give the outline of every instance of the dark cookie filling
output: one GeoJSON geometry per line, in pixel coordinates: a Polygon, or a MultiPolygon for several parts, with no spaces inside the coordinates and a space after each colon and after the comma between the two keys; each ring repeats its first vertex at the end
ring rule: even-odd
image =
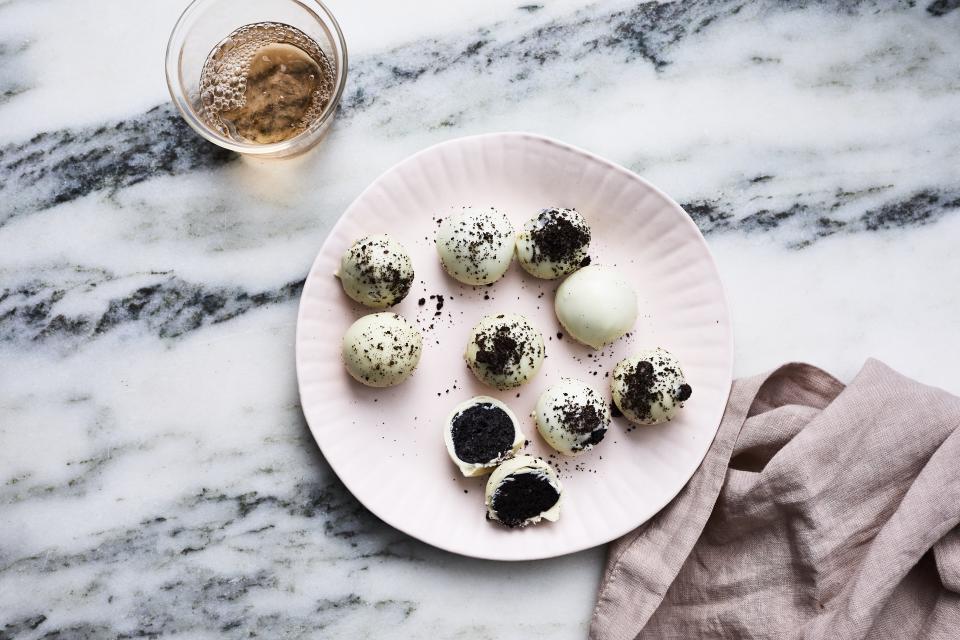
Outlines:
{"type": "Polygon", "coordinates": [[[573,221],[556,209],[546,209],[539,214],[535,228],[529,232],[533,243],[533,250],[532,261],[570,262],[579,257],[580,252],[584,250],[590,243],[591,235],[589,228],[573,221]]]}
{"type": "Polygon", "coordinates": [[[522,526],[528,519],[539,515],[548,510],[556,504],[560,496],[556,489],[543,474],[535,473],[517,473],[507,477],[497,489],[492,498],[492,509],[503,524],[510,527],[522,526]]]}
{"type": "Polygon", "coordinates": [[[455,415],[452,422],[452,438],[456,455],[461,460],[468,463],[484,464],[496,460],[511,449],[515,436],[515,425],[507,413],[500,408],[488,402],[474,405],[455,415]]]}

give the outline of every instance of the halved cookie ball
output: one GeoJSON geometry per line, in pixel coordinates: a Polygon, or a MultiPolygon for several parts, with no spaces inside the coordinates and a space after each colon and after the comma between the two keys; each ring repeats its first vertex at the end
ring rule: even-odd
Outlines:
{"type": "Polygon", "coordinates": [[[557,290],[555,301],[555,311],[558,319],[567,332],[578,341],[595,349],[599,349],[621,337],[633,327],[638,313],[636,294],[625,278],[616,270],[599,266],[588,266],[577,271],[568,277],[557,290]]]}
{"type": "Polygon", "coordinates": [[[444,428],[444,440],[448,453],[463,475],[469,477],[488,474],[500,463],[516,454],[523,446],[525,439],[515,415],[505,404],[494,398],[486,396],[476,396],[456,406],[447,418],[444,428]]]}
{"type": "Polygon", "coordinates": [[[503,463],[494,470],[486,485],[485,496],[487,508],[487,518],[509,527],[521,527],[539,523],[543,518],[553,522],[559,519],[562,499],[562,486],[553,468],[543,460],[529,456],[518,456],[503,463]]]}
{"type": "Polygon", "coordinates": [[[620,361],[615,367],[611,384],[613,400],[617,407],[629,421],[641,425],[657,424],[671,420],[684,403],[692,394],[692,388],[686,381],[678,361],[667,351],[660,348],[646,350],[620,361]]]}
{"type": "Polygon", "coordinates": [[[346,369],[352,377],[363,384],[373,387],[390,387],[401,383],[411,375],[419,361],[422,348],[422,335],[409,321],[394,313],[385,312],[363,316],[353,323],[343,336],[341,352],[346,369]]]}
{"type": "Polygon", "coordinates": [[[473,329],[465,353],[465,359],[469,367],[480,381],[501,390],[511,389],[526,384],[538,371],[544,358],[545,350],[541,333],[524,317],[513,313],[485,316],[473,329]]]}
{"type": "Polygon", "coordinates": [[[564,379],[543,392],[538,400],[533,415],[539,432],[543,438],[553,449],[565,455],[573,456],[591,449],[602,440],[609,426],[611,418],[608,404],[602,396],[585,383],[572,379],[564,379]]]}
{"type": "Polygon", "coordinates": [[[554,279],[572,272],[589,263],[588,254],[591,237],[591,230],[581,214],[576,209],[558,208],[545,209],[528,221],[517,237],[516,250],[518,260],[523,269],[535,277],[546,279],[554,279]]]}
{"type": "Polygon", "coordinates": [[[445,218],[441,223],[436,236],[436,246],[444,268],[450,276],[466,285],[482,285],[494,282],[502,277],[509,267],[514,253],[515,241],[513,228],[508,218],[494,208],[484,209],[467,209],[463,213],[445,218]]]}
{"type": "Polygon", "coordinates": [[[379,234],[365,237],[354,242],[341,258],[341,263],[336,275],[340,280],[346,294],[355,301],[368,307],[382,309],[395,305],[405,298],[411,287],[414,277],[412,262],[403,246],[388,234],[379,234]]]}

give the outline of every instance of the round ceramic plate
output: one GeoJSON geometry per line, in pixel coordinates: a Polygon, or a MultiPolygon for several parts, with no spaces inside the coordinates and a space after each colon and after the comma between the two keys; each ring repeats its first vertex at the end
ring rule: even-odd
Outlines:
{"type": "Polygon", "coordinates": [[[387,523],[431,545],[464,555],[499,560],[526,560],[562,555],[605,543],[644,523],[679,492],[701,462],[717,430],[730,389],[732,365],[732,333],[723,289],[708,247],[692,220],[673,200],[635,174],[584,151],[536,135],[509,133],[460,138],[428,148],[386,171],[353,202],[330,233],[308,275],[300,303],[296,343],[296,362],[303,411],[319,447],[344,484],[367,508],[387,523]],[[576,207],[593,227],[592,262],[617,268],[631,280],[638,294],[641,314],[631,334],[598,353],[562,334],[552,307],[558,282],[533,279],[514,262],[504,278],[488,288],[462,286],[443,272],[433,243],[438,219],[466,207],[495,207],[508,215],[517,230],[543,207],[576,207]],[[541,391],[565,376],[582,379],[609,397],[609,373],[617,361],[640,348],[664,346],[678,357],[694,393],[677,419],[668,424],[631,429],[625,419],[615,419],[604,440],[594,450],[572,459],[555,454],[539,437],[530,414],[541,391]],[[565,491],[560,521],[515,530],[485,520],[484,489],[486,478],[462,478],[446,454],[442,434],[443,421],[455,404],[483,393],[505,401],[520,418],[529,443],[525,452],[546,457],[559,472],[565,491]],[[370,389],[351,380],[340,361],[340,342],[345,329],[367,311],[347,298],[334,274],[343,251],[356,239],[372,233],[390,233],[408,249],[417,275],[409,296],[393,309],[416,324],[425,336],[419,369],[405,383],[390,389],[370,389]],[[479,383],[467,368],[462,355],[471,327],[485,315],[500,312],[524,313],[544,335],[547,357],[537,378],[518,390],[499,392],[479,383]]]}

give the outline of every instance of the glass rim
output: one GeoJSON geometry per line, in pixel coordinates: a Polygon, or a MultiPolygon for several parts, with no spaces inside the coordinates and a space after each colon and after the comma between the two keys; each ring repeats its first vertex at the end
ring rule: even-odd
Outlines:
{"type": "Polygon", "coordinates": [[[165,56],[165,72],[167,88],[174,104],[187,124],[205,139],[219,146],[238,153],[254,156],[267,156],[284,155],[321,133],[337,109],[345,89],[347,76],[348,58],[346,43],[341,29],[334,15],[321,0],[286,0],[300,6],[327,28],[332,27],[334,51],[339,45],[340,63],[335,66],[335,88],[330,100],[321,113],[308,128],[290,139],[278,142],[262,144],[242,142],[226,137],[209,127],[199,116],[190,103],[188,90],[183,80],[180,66],[184,39],[183,30],[196,15],[208,5],[225,0],[193,0],[183,11],[174,26],[168,41],[165,56]],[[323,16],[329,20],[329,26],[325,23],[323,16]]]}

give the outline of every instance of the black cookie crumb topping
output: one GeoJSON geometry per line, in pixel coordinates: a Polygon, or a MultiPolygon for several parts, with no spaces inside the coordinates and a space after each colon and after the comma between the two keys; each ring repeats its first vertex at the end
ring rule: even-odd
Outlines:
{"type": "Polygon", "coordinates": [[[514,423],[503,409],[487,402],[471,406],[455,415],[452,421],[452,438],[456,456],[461,460],[468,463],[485,464],[499,459],[512,448],[516,432],[514,423]]]}
{"type": "Polygon", "coordinates": [[[575,210],[551,208],[542,210],[529,234],[532,241],[532,263],[548,262],[580,265],[587,258],[582,255],[589,245],[591,238],[590,228],[582,220],[575,210]]]}
{"type": "Polygon", "coordinates": [[[561,408],[561,419],[568,430],[574,433],[581,434],[586,434],[596,429],[601,423],[601,418],[596,409],[592,404],[584,405],[580,405],[568,400],[567,405],[561,408]]]}
{"type": "Polygon", "coordinates": [[[639,361],[635,367],[629,368],[619,376],[623,383],[623,390],[621,394],[621,404],[623,409],[633,412],[641,419],[645,420],[651,418],[651,406],[662,399],[661,391],[655,389],[656,379],[652,363],[648,361],[639,361]]]}
{"type": "Polygon", "coordinates": [[[523,345],[514,338],[508,325],[501,325],[491,330],[478,334],[476,342],[479,348],[475,358],[477,362],[486,366],[489,372],[495,375],[504,375],[520,363],[523,352],[523,345]]]}
{"type": "Polygon", "coordinates": [[[492,509],[496,514],[501,523],[509,527],[516,527],[524,525],[528,519],[539,515],[553,507],[559,499],[559,493],[543,474],[526,472],[513,474],[504,479],[492,497],[492,509]]]}
{"type": "Polygon", "coordinates": [[[370,296],[376,301],[391,306],[403,300],[411,288],[414,278],[414,274],[409,258],[405,255],[392,252],[388,241],[381,238],[364,238],[353,245],[350,249],[350,259],[356,266],[360,282],[375,288],[370,296]]]}
{"type": "Polygon", "coordinates": [[[560,410],[560,418],[564,427],[571,432],[586,437],[572,449],[576,451],[581,450],[587,446],[599,443],[604,437],[606,430],[604,422],[604,416],[599,412],[594,404],[590,403],[582,405],[569,400],[560,410]]]}
{"type": "Polygon", "coordinates": [[[597,444],[602,441],[604,437],[607,430],[605,429],[597,429],[590,434],[588,438],[584,443],[584,447],[588,446],[592,446],[597,444]]]}
{"type": "Polygon", "coordinates": [[[675,399],[679,402],[683,402],[687,400],[691,397],[692,393],[692,387],[688,384],[685,383],[678,386],[675,395],[675,399]]]}
{"type": "Polygon", "coordinates": [[[501,321],[479,331],[475,336],[477,351],[475,358],[476,363],[484,368],[488,374],[499,377],[508,376],[519,370],[525,357],[530,367],[536,367],[543,356],[543,347],[538,333],[527,323],[499,314],[496,319],[501,321]]]}

